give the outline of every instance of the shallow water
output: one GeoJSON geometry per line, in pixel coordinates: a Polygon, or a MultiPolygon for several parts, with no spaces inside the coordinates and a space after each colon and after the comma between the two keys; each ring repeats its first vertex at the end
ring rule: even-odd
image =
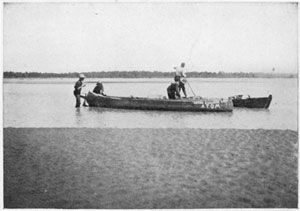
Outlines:
{"type": "MultiPolygon", "coordinates": [[[[298,116],[297,79],[188,79],[192,90],[187,86],[186,87],[189,96],[193,96],[192,89],[198,96],[207,97],[219,97],[226,98],[233,95],[240,94],[248,94],[254,97],[265,97],[272,93],[273,99],[269,109],[243,109],[237,108],[231,113],[204,113],[182,112],[152,111],[140,111],[117,109],[82,107],[78,109],[74,109],[75,99],[72,93],[74,84],[77,79],[4,79],[4,127],[74,127],[127,128],[179,128],[183,127],[188,128],[224,128],[255,129],[259,128],[268,129],[286,129],[297,130],[298,126],[297,117],[298,116]]],[[[101,79],[104,84],[106,94],[114,96],[127,96],[144,97],[158,95],[166,96],[166,88],[172,79],[101,79]]],[[[99,79],[86,79],[87,84],[82,93],[86,93],[94,88],[95,82],[99,79]]]]}

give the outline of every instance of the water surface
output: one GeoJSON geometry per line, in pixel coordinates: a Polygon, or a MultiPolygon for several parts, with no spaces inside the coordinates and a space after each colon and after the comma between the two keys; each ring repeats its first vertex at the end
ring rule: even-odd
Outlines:
{"type": "MultiPolygon", "coordinates": [[[[269,109],[247,109],[235,108],[232,113],[207,113],[156,111],[142,111],[118,109],[83,107],[75,109],[75,99],[72,93],[74,84],[77,79],[4,79],[4,127],[86,127],[117,128],[208,128],[223,128],[256,129],[260,128],[267,129],[286,129],[297,130],[297,105],[298,101],[297,96],[297,79],[189,79],[190,87],[186,85],[187,92],[189,96],[193,96],[192,89],[196,95],[204,97],[219,97],[226,98],[233,95],[240,94],[248,94],[254,97],[265,97],[272,93],[273,99],[269,109]]],[[[167,96],[166,89],[172,79],[101,79],[104,84],[106,94],[114,96],[128,96],[143,97],[159,95],[167,96]]],[[[86,93],[94,88],[95,84],[99,79],[86,79],[87,84],[82,93],[86,93]]]]}

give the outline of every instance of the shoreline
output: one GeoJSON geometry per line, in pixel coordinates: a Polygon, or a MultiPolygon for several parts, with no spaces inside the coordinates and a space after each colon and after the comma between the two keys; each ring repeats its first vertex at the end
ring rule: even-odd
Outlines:
{"type": "MultiPolygon", "coordinates": [[[[157,83],[155,84],[164,83],[168,83],[174,79],[171,77],[156,77],[146,78],[148,77],[142,78],[109,78],[93,77],[91,78],[87,78],[85,81],[86,84],[91,84],[95,83],[100,80],[104,83],[110,84],[121,83],[157,83]]],[[[56,77],[52,78],[51,77],[47,78],[3,78],[3,84],[15,84],[13,83],[22,84],[72,84],[78,79],[76,78],[62,78],[56,77]]],[[[233,82],[238,80],[243,81],[248,80],[246,81],[257,80],[295,80],[298,78],[283,77],[263,78],[265,77],[247,78],[229,78],[231,77],[225,78],[216,78],[190,77],[189,80],[191,82],[202,81],[200,82],[207,81],[215,81],[217,82],[223,80],[230,82],[231,81],[233,82]]]]}

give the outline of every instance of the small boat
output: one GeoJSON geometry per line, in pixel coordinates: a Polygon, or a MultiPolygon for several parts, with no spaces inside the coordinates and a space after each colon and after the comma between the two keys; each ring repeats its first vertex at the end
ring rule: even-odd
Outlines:
{"type": "Polygon", "coordinates": [[[233,105],[232,100],[228,99],[227,100],[215,98],[211,99],[197,97],[193,98],[184,98],[173,100],[167,99],[166,97],[156,98],[129,97],[105,96],[91,92],[89,92],[85,98],[88,103],[90,107],[103,107],[112,108],[127,109],[150,110],[154,110],[177,111],[183,111],[206,112],[231,112],[233,109],[233,105]]]}
{"type": "Polygon", "coordinates": [[[272,95],[270,95],[267,97],[252,98],[248,95],[245,99],[243,95],[237,95],[232,97],[231,97],[234,107],[238,107],[255,108],[265,108],[265,109],[269,108],[270,104],[272,100],[272,95]]]}

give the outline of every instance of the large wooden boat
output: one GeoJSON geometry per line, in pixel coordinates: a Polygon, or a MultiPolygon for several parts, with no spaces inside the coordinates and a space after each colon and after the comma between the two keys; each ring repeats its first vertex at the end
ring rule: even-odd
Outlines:
{"type": "Polygon", "coordinates": [[[187,98],[172,100],[164,98],[152,98],[130,97],[125,97],[105,96],[91,92],[89,92],[85,98],[88,103],[90,107],[104,107],[111,108],[128,109],[151,110],[181,111],[207,112],[231,112],[233,109],[233,105],[232,100],[228,99],[221,99],[215,98],[211,99],[195,98],[187,98]]]}
{"type": "Polygon", "coordinates": [[[270,95],[267,97],[252,98],[248,95],[245,99],[243,96],[244,95],[238,95],[231,97],[231,98],[233,102],[234,107],[238,107],[255,108],[265,108],[265,109],[269,108],[270,104],[272,100],[272,95],[270,95]]]}

